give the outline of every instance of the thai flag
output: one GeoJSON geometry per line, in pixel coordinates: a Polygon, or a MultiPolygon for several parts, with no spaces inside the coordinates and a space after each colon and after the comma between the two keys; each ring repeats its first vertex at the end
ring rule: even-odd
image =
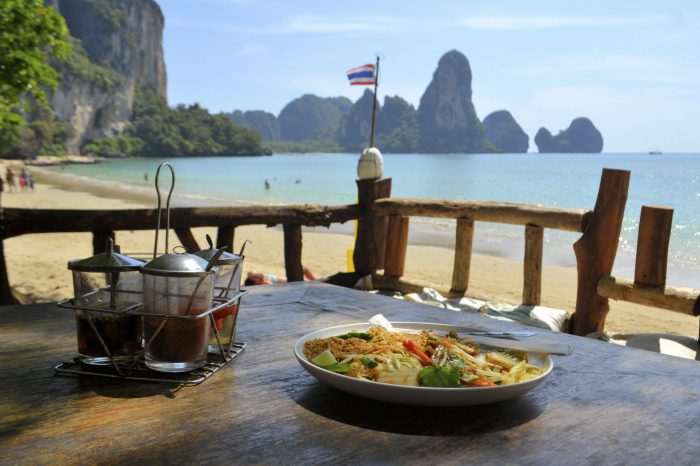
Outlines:
{"type": "Polygon", "coordinates": [[[348,78],[351,85],[371,85],[375,84],[375,64],[368,64],[362,66],[351,69],[347,71],[348,78]]]}

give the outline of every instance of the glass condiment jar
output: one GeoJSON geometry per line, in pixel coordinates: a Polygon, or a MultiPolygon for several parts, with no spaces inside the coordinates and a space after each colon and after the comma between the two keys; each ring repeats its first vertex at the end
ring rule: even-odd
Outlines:
{"type": "Polygon", "coordinates": [[[211,238],[207,234],[207,238],[210,248],[193,253],[209,262],[219,253],[218,259],[213,262],[216,275],[214,296],[219,302],[235,300],[227,305],[215,311],[212,316],[214,324],[209,338],[209,351],[219,353],[223,350],[224,354],[228,354],[235,339],[235,326],[239,310],[240,298],[240,288],[242,268],[244,256],[240,254],[235,254],[228,252],[220,253],[212,244],[211,238]]]}
{"type": "Polygon", "coordinates": [[[68,262],[68,269],[72,271],[74,292],[73,305],[76,309],[76,321],[79,359],[85,363],[95,365],[105,365],[133,361],[139,354],[142,348],[141,339],[141,317],[126,312],[142,301],[142,280],[138,270],[144,263],[119,253],[119,247],[113,245],[112,239],[108,239],[105,252],[83,259],[76,259],[68,262]]]}
{"type": "Polygon", "coordinates": [[[159,256],[145,264],[141,269],[144,293],[143,310],[144,315],[143,334],[145,346],[145,364],[153,370],[165,372],[186,372],[203,366],[206,361],[210,330],[210,319],[206,312],[211,309],[215,280],[215,273],[207,261],[195,255],[186,253],[173,253],[159,256]]]}

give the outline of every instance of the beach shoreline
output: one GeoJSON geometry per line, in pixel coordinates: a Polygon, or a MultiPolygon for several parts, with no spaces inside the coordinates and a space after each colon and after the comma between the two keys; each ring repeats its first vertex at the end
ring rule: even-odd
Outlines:
{"type": "MultiPolygon", "coordinates": [[[[11,285],[20,293],[38,301],[52,301],[69,297],[72,291],[70,274],[66,268],[67,260],[91,256],[92,236],[88,233],[25,235],[5,240],[5,254],[11,285]],[[40,259],[34,259],[34,251],[43,250],[40,259]]],[[[156,208],[156,195],[151,183],[142,189],[122,187],[109,183],[28,167],[35,176],[36,188],[34,192],[3,193],[2,207],[74,209],[111,209],[156,208]]],[[[411,224],[405,279],[439,289],[449,289],[453,262],[454,230],[445,229],[439,230],[416,222],[411,224]]],[[[486,244],[491,247],[490,254],[483,254],[484,248],[475,248],[470,279],[470,294],[500,302],[519,303],[522,295],[522,260],[514,256],[513,248],[505,250],[498,244],[486,244]]],[[[304,228],[302,262],[319,278],[347,270],[347,253],[354,245],[354,223],[349,222],[331,227],[304,228]]],[[[689,336],[697,336],[698,318],[627,303],[611,301],[611,311],[607,318],[606,330],[625,333],[644,331],[673,333],[689,336]]],[[[238,248],[244,239],[250,239],[254,243],[247,248],[244,274],[253,271],[279,275],[284,275],[283,240],[281,228],[267,228],[261,225],[236,228],[234,248],[238,248]]],[[[542,305],[571,311],[575,308],[576,268],[544,263],[543,272],[542,305]]],[[[129,232],[117,232],[117,241],[128,253],[153,254],[153,230],[129,232]]],[[[202,246],[205,233],[215,236],[216,228],[196,228],[192,232],[202,246]]],[[[205,201],[179,197],[172,205],[206,205],[205,201]]],[[[8,161],[3,160],[1,169],[3,174],[8,161]]],[[[172,233],[171,244],[178,240],[172,233]]]]}

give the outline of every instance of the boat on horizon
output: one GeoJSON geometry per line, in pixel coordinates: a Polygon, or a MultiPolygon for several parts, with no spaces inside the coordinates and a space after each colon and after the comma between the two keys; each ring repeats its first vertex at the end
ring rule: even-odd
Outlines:
{"type": "Polygon", "coordinates": [[[652,150],[648,152],[650,156],[651,155],[662,155],[662,152],[657,146],[656,150],[652,150]]]}

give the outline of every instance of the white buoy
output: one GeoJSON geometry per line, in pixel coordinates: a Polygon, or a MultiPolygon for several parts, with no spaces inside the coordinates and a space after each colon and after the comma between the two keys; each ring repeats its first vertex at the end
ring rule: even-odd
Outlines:
{"type": "Polygon", "coordinates": [[[365,148],[362,152],[358,164],[357,170],[358,178],[361,180],[372,180],[381,178],[383,170],[383,161],[381,153],[377,148],[372,147],[370,148],[365,148]]]}

